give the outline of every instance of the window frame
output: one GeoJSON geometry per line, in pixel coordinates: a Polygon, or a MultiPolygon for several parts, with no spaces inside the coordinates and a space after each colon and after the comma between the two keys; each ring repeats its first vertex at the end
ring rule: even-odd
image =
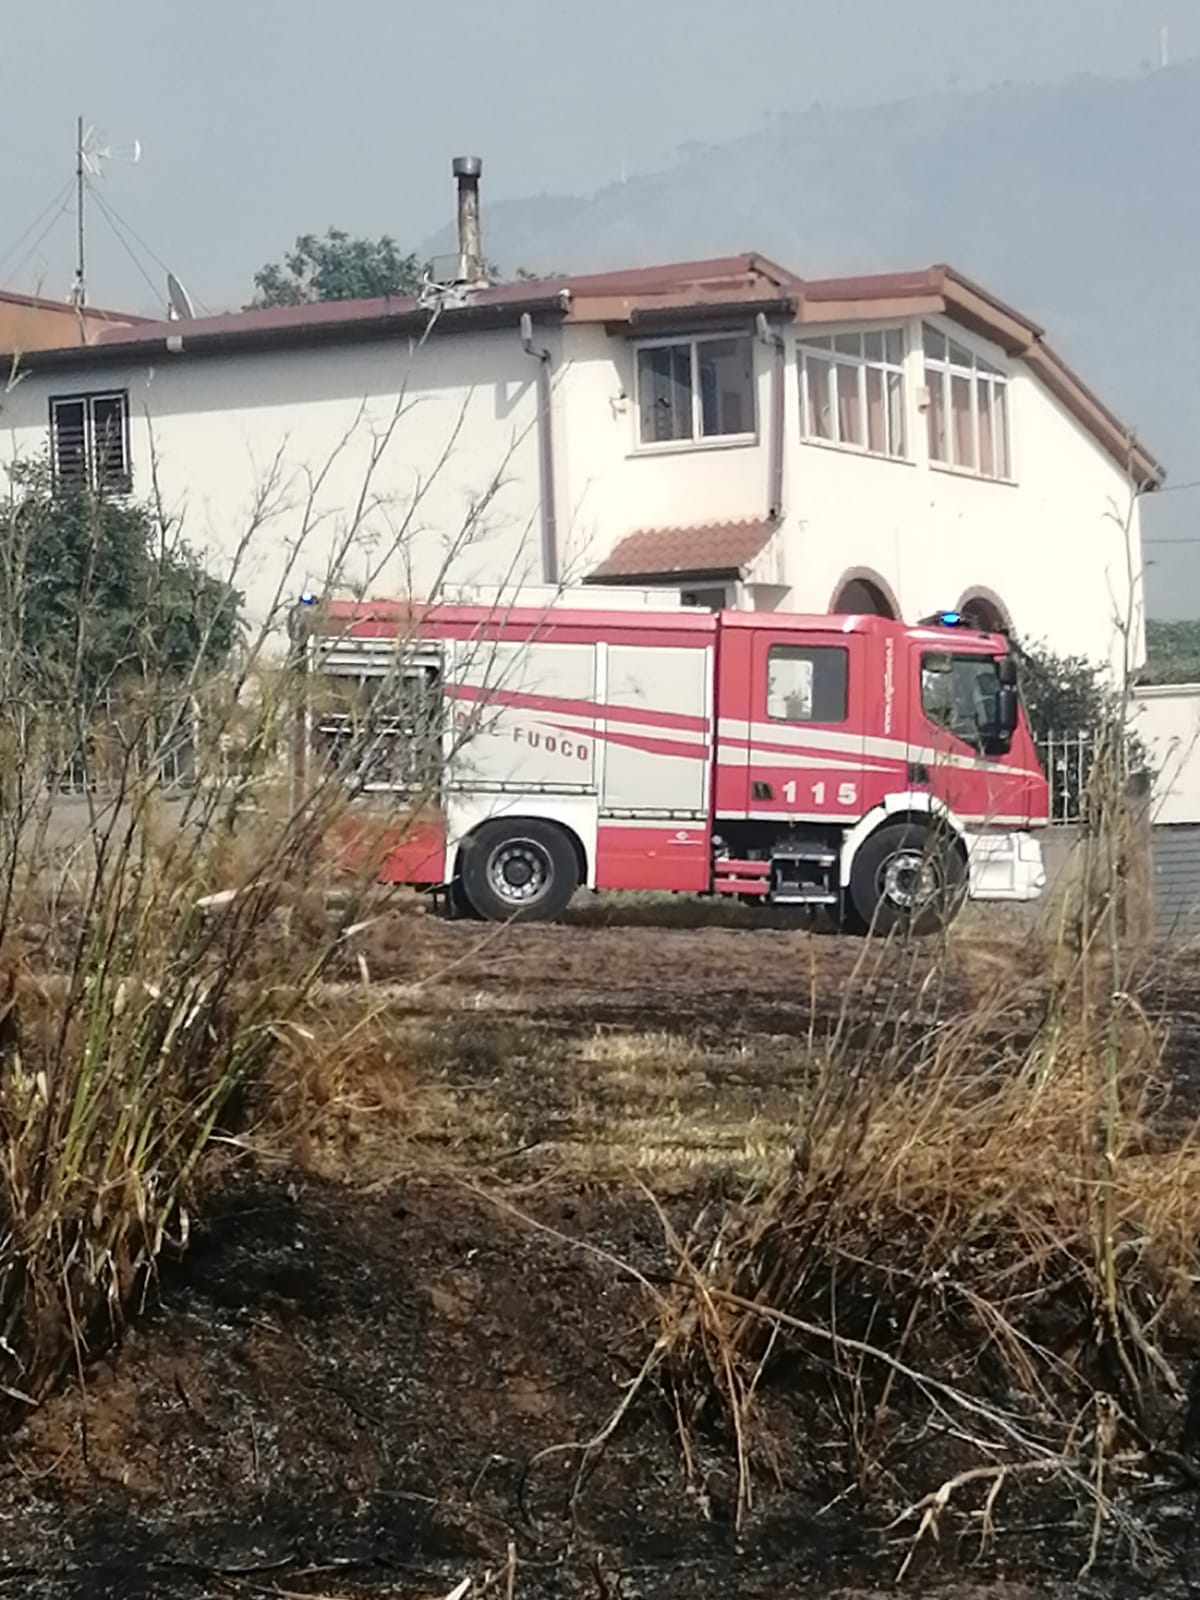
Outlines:
{"type": "Polygon", "coordinates": [[[48,397],[48,410],[52,477],[56,486],[71,484],[90,491],[129,494],[132,490],[132,470],[129,390],[120,388],[107,388],[100,390],[55,394],[48,397]],[[119,474],[108,475],[101,481],[99,457],[96,446],[95,408],[98,402],[117,402],[120,410],[120,437],[122,469],[119,474]],[[83,470],[77,483],[63,473],[59,458],[59,409],[68,406],[83,406],[83,470]]]}
{"type": "Polygon", "coordinates": [[[308,712],[307,755],[323,763],[351,794],[419,794],[440,791],[448,713],[443,664],[420,659],[398,665],[365,663],[353,671],[316,672],[317,702],[308,712]],[[391,763],[392,740],[399,750],[403,775],[394,763],[389,777],[377,775],[391,763]]]}
{"type": "Polygon", "coordinates": [[[680,605],[685,608],[714,611],[718,610],[735,609],[735,600],[729,584],[696,584],[680,588],[680,605]],[[720,596],[720,604],[715,606],[699,597],[705,595],[720,596]]]}
{"type": "MultiPolygon", "coordinates": [[[[819,643],[801,643],[777,640],[768,645],[765,660],[765,671],[762,681],[766,721],[792,726],[841,727],[850,721],[850,650],[846,645],[819,643]],[[835,718],[776,716],[771,709],[771,664],[776,656],[806,657],[821,656],[842,658],[841,686],[841,715],[835,718]]],[[[814,706],[816,702],[815,684],[816,669],[814,663],[814,706]]]]}
{"type": "Polygon", "coordinates": [[[718,331],[701,333],[667,334],[639,339],[633,344],[634,454],[649,454],[749,446],[758,443],[758,414],[757,373],[754,355],[754,338],[747,330],[726,328],[718,331]],[[749,357],[749,398],[752,424],[748,432],[707,434],[703,432],[703,401],[699,370],[699,346],[708,343],[738,341],[747,345],[749,357]],[[642,392],[641,355],[645,350],[688,347],[692,431],[690,436],[663,440],[642,440],[642,392]]]}
{"type": "Polygon", "coordinates": [[[998,661],[996,657],[985,653],[928,648],[921,651],[919,659],[919,701],[921,712],[927,723],[943,735],[957,741],[979,756],[985,756],[989,744],[999,731],[998,719],[999,691],[1001,687],[998,661]],[[980,730],[977,725],[974,734],[969,737],[936,719],[930,712],[926,704],[926,662],[932,657],[948,657],[954,665],[966,662],[978,669],[983,663],[991,666],[996,673],[997,704],[997,727],[992,730],[980,730]]]}
{"type": "Polygon", "coordinates": [[[880,460],[912,464],[914,457],[910,418],[908,360],[913,348],[908,323],[900,322],[834,332],[797,335],[796,352],[801,442],[880,460]],[[830,421],[839,436],[841,432],[841,373],[852,371],[856,374],[854,393],[863,434],[863,442],[816,432],[809,363],[810,358],[824,363],[835,386],[830,396],[830,421]],[[869,371],[881,374],[881,411],[885,433],[884,449],[874,448],[870,441],[869,371]],[[888,356],[888,342],[891,335],[900,337],[901,351],[898,360],[888,356]],[[898,383],[898,412],[895,420],[890,406],[891,379],[898,383]],[[879,357],[867,355],[867,339],[879,337],[882,351],[879,357]],[[858,351],[853,353],[838,349],[838,340],[857,339],[858,351]],[[894,421],[898,421],[899,447],[893,433],[894,421]]]}
{"type": "Polygon", "coordinates": [[[991,482],[1013,485],[1015,481],[1011,401],[1012,372],[927,319],[921,323],[921,355],[924,386],[929,398],[926,410],[926,446],[930,468],[991,482]],[[957,461],[956,424],[952,401],[954,381],[968,383],[971,399],[971,436],[974,464],[957,461]],[[988,390],[988,410],[991,418],[990,441],[993,469],[983,470],[980,395],[981,385],[988,390]],[[934,453],[932,433],[938,416],[944,454],[934,453]],[[930,353],[930,334],[941,341],[943,353],[936,355],[930,353]],[[999,470],[997,444],[1003,437],[1003,470],[999,470]],[[970,359],[964,362],[954,358],[953,351],[960,351],[970,359]],[[997,398],[1003,426],[996,428],[997,398]],[[940,404],[935,406],[935,377],[940,404]]]}

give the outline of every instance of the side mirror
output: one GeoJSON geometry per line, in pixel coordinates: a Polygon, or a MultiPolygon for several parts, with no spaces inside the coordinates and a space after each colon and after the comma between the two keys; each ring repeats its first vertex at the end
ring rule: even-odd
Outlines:
{"type": "Polygon", "coordinates": [[[996,664],[999,682],[1005,688],[1016,688],[1018,680],[1018,671],[1016,658],[1013,654],[1009,653],[997,658],[996,664]]]}
{"type": "Polygon", "coordinates": [[[1010,740],[1018,725],[1019,709],[1019,700],[1015,685],[1002,683],[998,695],[998,719],[1000,731],[1010,740]]]}

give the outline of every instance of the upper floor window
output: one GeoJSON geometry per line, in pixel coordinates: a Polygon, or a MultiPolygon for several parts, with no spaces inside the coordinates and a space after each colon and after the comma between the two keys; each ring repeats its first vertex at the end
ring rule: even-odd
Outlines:
{"type": "Polygon", "coordinates": [[[1008,382],[1006,374],[927,324],[923,331],[925,362],[925,382],[929,393],[928,426],[931,460],[997,480],[1011,477],[1010,441],[1008,407],[1008,382]]]}
{"type": "Polygon", "coordinates": [[[802,433],[805,438],[901,459],[908,455],[905,424],[905,330],[899,328],[804,339],[799,350],[801,390],[802,433]]]}
{"type": "Polygon", "coordinates": [[[748,335],[672,340],[639,345],[636,355],[639,438],[642,445],[701,441],[714,438],[752,437],[755,431],[753,344],[748,335]]]}
{"type": "Polygon", "coordinates": [[[51,398],[50,403],[51,452],[55,482],[63,486],[113,492],[127,492],[131,486],[128,397],[125,391],[106,391],[51,398]]]}

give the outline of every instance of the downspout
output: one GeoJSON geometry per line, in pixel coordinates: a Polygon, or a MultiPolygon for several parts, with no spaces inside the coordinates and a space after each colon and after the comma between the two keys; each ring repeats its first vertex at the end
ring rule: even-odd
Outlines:
{"type": "Polygon", "coordinates": [[[554,471],[550,365],[552,357],[549,349],[534,347],[532,319],[530,313],[523,313],[520,322],[520,336],[523,351],[538,362],[537,386],[543,582],[556,585],[559,580],[558,542],[554,471]]]}
{"type": "Polygon", "coordinates": [[[771,328],[764,313],[759,313],[755,323],[758,337],[763,344],[773,347],[768,497],[768,520],[777,525],[783,520],[783,497],[786,351],[784,336],[771,328]]]}

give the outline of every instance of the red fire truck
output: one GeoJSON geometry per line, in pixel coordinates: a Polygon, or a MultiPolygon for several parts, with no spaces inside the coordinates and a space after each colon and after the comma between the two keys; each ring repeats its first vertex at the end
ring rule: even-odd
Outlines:
{"type": "Polygon", "coordinates": [[[649,595],[634,599],[583,589],[538,605],[523,590],[519,603],[307,602],[296,611],[292,635],[312,686],[302,762],[334,762],[362,802],[405,816],[381,868],[383,880],[443,890],[458,912],[487,919],[550,919],[562,912],[579,888],[739,896],[759,903],[825,908],[848,927],[926,931],[947,921],[964,898],[1021,902],[1037,897],[1045,881],[1040,846],[1030,830],[1048,823],[1048,790],[1017,694],[1015,660],[1004,637],[980,633],[949,611],[914,627],[880,617],[699,610],[649,595]]]}

